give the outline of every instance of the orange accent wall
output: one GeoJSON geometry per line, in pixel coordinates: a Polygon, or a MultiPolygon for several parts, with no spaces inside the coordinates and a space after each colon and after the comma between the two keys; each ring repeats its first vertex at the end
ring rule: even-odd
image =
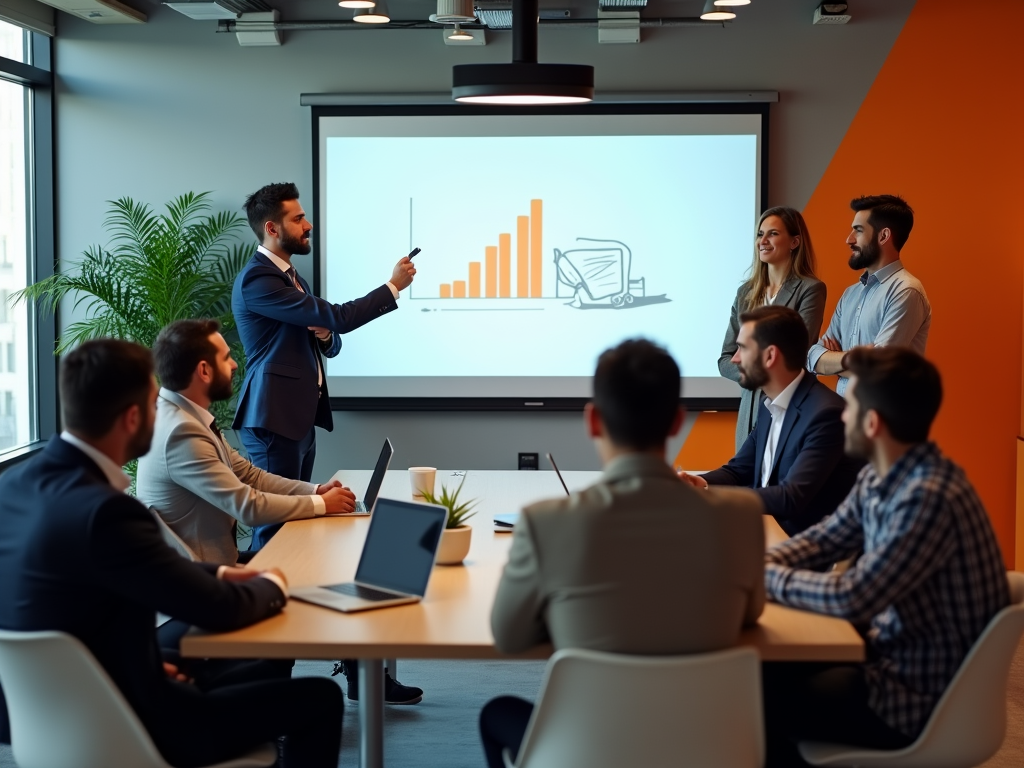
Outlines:
{"type": "Polygon", "coordinates": [[[934,311],[926,354],[942,371],[946,396],[932,435],[944,451],[964,467],[990,514],[1008,564],[1015,563],[1016,439],[1021,422],[1022,304],[1024,277],[1021,225],[1024,215],[1024,63],[1019,34],[1024,22],[1024,1],[1001,0],[985,3],[985,11],[995,23],[976,23],[966,18],[963,0],[929,0],[917,3],[804,212],[817,250],[820,276],[828,285],[827,321],[842,290],[856,278],[846,264],[848,250],[844,243],[852,218],[848,200],[863,194],[895,193],[903,195],[915,210],[915,228],[902,254],[907,268],[922,280],[934,311]]]}
{"type": "Polygon", "coordinates": [[[693,426],[673,464],[674,467],[689,470],[708,470],[717,468],[728,461],[735,453],[735,435],[737,419],[737,412],[709,411],[698,414],[693,426]]]}

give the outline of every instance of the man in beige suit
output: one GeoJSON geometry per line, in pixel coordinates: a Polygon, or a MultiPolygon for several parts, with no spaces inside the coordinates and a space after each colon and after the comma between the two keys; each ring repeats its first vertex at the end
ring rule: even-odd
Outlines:
{"type": "Polygon", "coordinates": [[[157,510],[169,527],[191,548],[200,561],[234,566],[239,559],[235,536],[237,522],[252,526],[354,511],[354,494],[335,481],[320,486],[277,476],[255,467],[224,440],[208,408],[212,402],[232,396],[232,377],[237,366],[215,320],[176,320],[161,331],[154,346],[156,369],[161,382],[152,450],[138,461],[137,498],[157,510]]]}
{"type": "MultiPolygon", "coordinates": [[[[679,404],[679,368],[667,352],[645,340],[633,340],[605,352],[598,361],[593,384],[594,397],[583,414],[605,469],[600,483],[567,497],[525,507],[516,523],[509,559],[498,587],[491,618],[495,643],[502,652],[515,653],[550,640],[556,648],[573,647],[620,653],[662,655],[706,652],[735,645],[742,626],[757,621],[765,602],[763,504],[752,490],[727,488],[700,491],[680,481],[665,459],[666,440],[679,431],[684,414],[679,404]]],[[[489,766],[502,767],[502,749],[517,753],[532,709],[530,703],[510,696],[488,702],[481,714],[481,732],[489,766]]]]}

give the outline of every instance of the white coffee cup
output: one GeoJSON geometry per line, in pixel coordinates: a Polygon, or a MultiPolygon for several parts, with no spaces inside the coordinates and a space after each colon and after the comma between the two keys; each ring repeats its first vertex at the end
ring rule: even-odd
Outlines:
{"type": "Polygon", "coordinates": [[[409,467],[409,473],[412,490],[413,500],[422,500],[424,491],[433,494],[434,490],[437,469],[433,467],[409,467]]]}

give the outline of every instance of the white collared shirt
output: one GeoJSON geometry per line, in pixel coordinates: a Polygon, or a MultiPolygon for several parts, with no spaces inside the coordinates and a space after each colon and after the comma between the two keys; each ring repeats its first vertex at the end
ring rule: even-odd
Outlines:
{"type": "Polygon", "coordinates": [[[769,431],[762,463],[762,487],[768,486],[770,477],[774,464],[775,454],[784,420],[791,400],[797,388],[805,375],[805,371],[801,370],[794,380],[773,400],[766,398],[764,403],[771,414],[772,422],[769,431]]]}
{"type": "MultiPolygon", "coordinates": [[[[178,392],[161,388],[161,395],[167,399],[167,395],[171,395],[184,401],[191,406],[195,416],[211,431],[215,439],[218,439],[218,435],[213,432],[212,428],[215,418],[211,412],[178,392]]],[[[326,514],[326,504],[323,497],[315,493],[309,496],[313,501],[314,513],[317,516],[322,516],[326,514]]],[[[223,439],[222,435],[219,439],[223,439]]]]}
{"type": "Polygon", "coordinates": [[[131,486],[131,478],[108,455],[66,430],[60,434],[61,439],[79,449],[95,462],[104,474],[111,486],[123,493],[131,486]]]}

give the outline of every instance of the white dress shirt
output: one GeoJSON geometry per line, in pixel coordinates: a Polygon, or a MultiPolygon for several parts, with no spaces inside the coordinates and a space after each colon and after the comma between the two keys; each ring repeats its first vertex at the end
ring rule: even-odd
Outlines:
{"type": "MultiPolygon", "coordinates": [[[[212,428],[215,418],[213,414],[207,409],[200,406],[183,395],[179,392],[173,392],[173,395],[182,400],[192,407],[193,415],[197,418],[209,429],[216,439],[223,440],[223,436],[219,432],[214,432],[212,428]]],[[[326,503],[321,495],[315,493],[310,496],[313,503],[315,516],[324,516],[326,513],[326,503]]],[[[316,489],[319,490],[319,484],[316,489]]]]}
{"type": "Polygon", "coordinates": [[[772,421],[769,431],[762,463],[762,487],[766,487],[769,483],[770,476],[774,465],[775,454],[779,438],[788,407],[795,391],[805,375],[805,371],[801,370],[795,379],[773,400],[766,398],[764,402],[772,417],[772,421]]]}
{"type": "MultiPolygon", "coordinates": [[[[66,430],[60,434],[61,439],[79,449],[95,462],[104,474],[112,487],[123,493],[131,486],[131,478],[113,460],[101,451],[66,430]]],[[[274,573],[260,573],[256,578],[267,578],[277,585],[287,599],[289,593],[286,583],[274,573]]],[[[222,564],[217,571],[217,578],[222,579],[224,571],[230,567],[222,564]]]]}

